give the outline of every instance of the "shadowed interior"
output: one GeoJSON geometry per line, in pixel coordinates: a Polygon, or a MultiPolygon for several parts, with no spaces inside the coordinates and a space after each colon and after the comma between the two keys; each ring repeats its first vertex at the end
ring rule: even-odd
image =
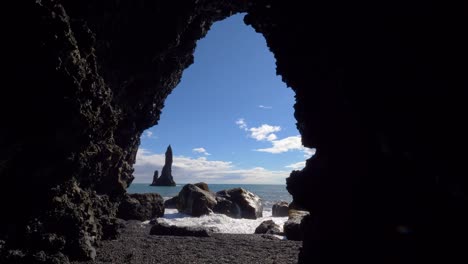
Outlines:
{"type": "Polygon", "coordinates": [[[299,259],[301,263],[341,263],[346,260],[367,263],[411,263],[432,260],[449,263],[464,262],[463,248],[467,243],[467,134],[465,126],[467,109],[467,42],[462,33],[467,22],[466,6],[428,2],[320,1],[225,1],[201,0],[179,1],[118,0],[87,1],[43,0],[6,3],[10,25],[6,27],[5,86],[0,91],[0,175],[4,188],[0,194],[0,261],[15,263],[34,260],[41,251],[46,253],[48,260],[87,259],[96,257],[95,244],[114,235],[116,207],[133,178],[132,173],[141,132],[157,123],[166,97],[179,82],[183,71],[192,63],[196,41],[204,36],[213,23],[239,12],[247,12],[245,22],[264,36],[277,61],[277,72],[296,93],[295,116],[304,146],[318,149],[302,171],[293,171],[287,181],[287,188],[296,202],[312,212],[301,224],[305,237],[299,259]]]}

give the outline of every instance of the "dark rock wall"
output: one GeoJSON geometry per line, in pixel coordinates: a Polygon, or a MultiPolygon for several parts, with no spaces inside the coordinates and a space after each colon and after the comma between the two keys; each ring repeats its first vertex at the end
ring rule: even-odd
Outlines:
{"type": "Polygon", "coordinates": [[[0,177],[5,190],[0,193],[0,206],[2,213],[0,220],[0,240],[7,240],[0,253],[10,259],[0,261],[18,263],[40,251],[52,254],[59,246],[44,250],[33,237],[51,233],[67,243],[59,249],[75,259],[93,258],[97,241],[106,236],[103,230],[111,230],[117,204],[133,179],[132,172],[140,136],[143,130],[156,124],[166,97],[179,82],[183,70],[191,64],[196,41],[205,35],[213,21],[227,17],[240,8],[231,2],[202,1],[101,1],[31,0],[9,2],[4,5],[6,23],[2,23],[5,37],[4,81],[10,88],[0,90],[0,119],[2,123],[0,134],[0,177]],[[26,248],[21,254],[11,250],[26,248]]]}
{"type": "Polygon", "coordinates": [[[295,118],[305,146],[317,148],[317,153],[302,171],[293,171],[287,183],[296,203],[310,210],[311,215],[303,225],[305,231],[304,246],[300,258],[302,262],[331,263],[354,260],[362,262],[399,263],[461,257],[460,247],[467,244],[467,145],[465,122],[467,109],[467,51],[463,25],[467,24],[466,5],[423,1],[418,2],[332,1],[202,1],[104,0],[100,1],[31,0],[5,2],[4,29],[3,87],[0,91],[0,178],[4,187],[0,195],[0,241],[0,255],[10,255],[10,262],[21,263],[16,259],[42,251],[59,259],[58,250],[74,258],[93,258],[96,241],[111,233],[118,202],[133,179],[132,170],[142,131],[157,123],[165,98],[178,83],[184,69],[192,63],[196,40],[204,36],[212,23],[239,11],[249,11],[245,21],[264,35],[277,60],[277,72],[296,93],[295,118]],[[51,241],[47,247],[39,242],[45,239],[51,241]],[[10,249],[24,249],[21,254],[10,249]]]}
{"type": "Polygon", "coordinates": [[[257,31],[263,33],[277,60],[277,71],[296,93],[295,115],[304,146],[317,148],[317,154],[307,161],[306,169],[293,172],[287,181],[288,189],[297,203],[310,210],[311,216],[305,223],[307,233],[300,258],[303,263],[343,263],[351,260],[362,263],[404,263],[433,260],[455,262],[463,258],[460,245],[467,244],[467,215],[468,201],[466,157],[467,133],[464,123],[468,111],[466,65],[461,63],[467,59],[466,41],[459,33],[467,22],[466,5],[439,4],[429,1],[385,2],[377,1],[285,1],[277,2],[261,1],[253,7],[246,19],[257,31]]]}

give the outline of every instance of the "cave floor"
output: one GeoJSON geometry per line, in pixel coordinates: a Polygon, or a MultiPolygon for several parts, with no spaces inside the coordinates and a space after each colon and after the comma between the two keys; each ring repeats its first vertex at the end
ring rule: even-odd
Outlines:
{"type": "Polygon", "coordinates": [[[97,256],[95,261],[76,261],[72,264],[99,263],[192,263],[275,263],[279,264],[286,263],[297,263],[299,250],[302,243],[298,241],[279,240],[267,235],[241,234],[214,234],[210,237],[193,237],[159,236],[149,235],[151,225],[146,225],[136,221],[129,221],[118,239],[114,240],[102,241],[100,246],[97,250],[97,256]]]}

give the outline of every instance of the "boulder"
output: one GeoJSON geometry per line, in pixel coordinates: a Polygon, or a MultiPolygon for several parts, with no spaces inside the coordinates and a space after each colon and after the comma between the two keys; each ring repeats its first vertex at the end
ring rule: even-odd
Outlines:
{"type": "Polygon", "coordinates": [[[282,235],[282,232],[280,231],[280,227],[274,222],[271,220],[265,220],[267,221],[263,221],[255,230],[255,234],[273,234],[282,235]]]}
{"type": "Polygon", "coordinates": [[[284,233],[287,239],[290,240],[302,241],[303,239],[303,233],[301,229],[301,222],[305,216],[309,215],[309,212],[305,211],[295,210],[290,210],[288,220],[285,222],[283,227],[284,233]]]}
{"type": "Polygon", "coordinates": [[[216,199],[217,203],[213,209],[215,213],[223,214],[233,218],[241,218],[241,210],[239,206],[235,203],[231,201],[217,195],[216,199]]]}
{"type": "Polygon", "coordinates": [[[283,217],[288,216],[289,209],[289,205],[288,202],[284,201],[282,201],[275,203],[272,207],[272,216],[275,217],[283,217]]]}
{"type": "Polygon", "coordinates": [[[143,221],[158,217],[164,216],[164,203],[163,199],[159,194],[153,193],[138,194],[134,194],[125,194],[123,199],[122,199],[118,208],[117,217],[126,220],[138,220],[143,221]]]}
{"type": "Polygon", "coordinates": [[[210,192],[209,188],[207,184],[208,183],[200,182],[199,183],[195,183],[194,185],[205,191],[206,191],[210,192]]]}
{"type": "Polygon", "coordinates": [[[164,202],[164,207],[170,209],[176,209],[177,207],[178,196],[174,196],[176,197],[173,197],[169,199],[164,202]]]}
{"type": "Polygon", "coordinates": [[[240,218],[256,219],[263,216],[263,206],[261,202],[260,197],[242,188],[232,188],[234,189],[223,190],[216,193],[216,195],[232,202],[239,206],[240,212],[240,218]]]}
{"type": "Polygon", "coordinates": [[[171,236],[185,236],[204,237],[208,237],[211,235],[209,234],[213,232],[213,229],[209,229],[200,227],[180,227],[161,222],[155,221],[154,220],[154,225],[152,227],[150,231],[150,235],[171,236]]]}
{"type": "Polygon", "coordinates": [[[189,215],[199,217],[197,216],[206,215],[213,211],[213,209],[217,203],[215,197],[211,192],[205,191],[198,187],[192,184],[187,184],[181,190],[178,195],[177,207],[178,211],[189,215]]]}

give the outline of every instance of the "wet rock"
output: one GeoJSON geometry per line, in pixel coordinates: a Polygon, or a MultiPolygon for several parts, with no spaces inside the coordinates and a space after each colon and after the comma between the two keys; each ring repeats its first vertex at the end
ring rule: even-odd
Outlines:
{"type": "Polygon", "coordinates": [[[195,183],[194,185],[205,191],[210,192],[208,185],[209,184],[207,184],[203,182],[198,182],[200,183],[195,183]]]}
{"type": "Polygon", "coordinates": [[[197,217],[202,215],[206,215],[212,212],[217,202],[216,201],[215,196],[211,193],[203,190],[196,186],[192,184],[186,184],[178,194],[177,208],[179,212],[185,213],[197,217]]]}
{"type": "Polygon", "coordinates": [[[284,233],[287,239],[291,240],[302,241],[304,237],[303,238],[303,233],[301,227],[301,223],[304,217],[310,214],[306,211],[292,210],[290,210],[289,216],[288,220],[284,223],[283,227],[284,233]]]}
{"type": "Polygon", "coordinates": [[[263,206],[259,197],[251,192],[246,190],[242,188],[232,188],[234,189],[223,190],[216,193],[216,195],[230,201],[238,206],[240,210],[240,217],[250,219],[256,219],[263,216],[263,206]]]}
{"type": "Polygon", "coordinates": [[[163,199],[160,195],[155,193],[150,193],[140,194],[134,193],[136,194],[127,194],[120,204],[118,210],[117,217],[121,218],[125,220],[138,220],[143,221],[158,217],[164,216],[164,203],[163,199]]]}
{"type": "Polygon", "coordinates": [[[235,203],[225,198],[216,195],[216,199],[217,203],[213,209],[215,213],[223,214],[233,218],[241,218],[241,210],[239,206],[235,203]]]}
{"type": "Polygon", "coordinates": [[[208,229],[200,227],[180,227],[156,221],[152,227],[150,231],[150,235],[171,236],[186,236],[205,237],[209,237],[212,231],[208,229]]]}
{"type": "Polygon", "coordinates": [[[177,208],[178,196],[174,196],[176,197],[173,197],[165,201],[164,202],[164,207],[168,209],[175,209],[177,208]]]}
{"type": "Polygon", "coordinates": [[[257,234],[271,234],[282,235],[282,231],[281,233],[280,228],[274,221],[270,220],[265,220],[267,221],[264,221],[256,228],[254,233],[257,234]]]}
{"type": "Polygon", "coordinates": [[[282,201],[275,203],[272,207],[272,216],[275,217],[281,217],[288,216],[289,209],[289,205],[288,202],[284,201],[282,201]]]}

